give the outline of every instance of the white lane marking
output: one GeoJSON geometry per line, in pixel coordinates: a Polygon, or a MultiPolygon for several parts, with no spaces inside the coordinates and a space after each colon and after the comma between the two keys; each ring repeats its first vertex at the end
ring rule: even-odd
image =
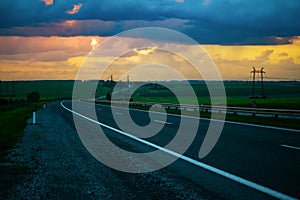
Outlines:
{"type": "Polygon", "coordinates": [[[97,124],[104,127],[121,134],[147,145],[155,148],[171,155],[183,160],[212,172],[232,180],[236,182],[249,187],[276,198],[284,200],[296,200],[296,198],[286,195],[282,193],[266,187],[248,180],[229,173],[214,167],[193,159],[170,150],[152,143],[145,140],[137,137],[130,134],[117,129],[110,126],[89,118],[85,116],[70,109],[63,105],[63,102],[60,102],[61,106],[65,109],[87,120],[97,124]]]}
{"type": "Polygon", "coordinates": [[[119,112],[115,112],[115,114],[120,115],[121,115],[123,114],[119,112]]]}
{"type": "Polygon", "coordinates": [[[298,147],[287,145],[281,144],[280,146],[293,149],[300,150],[300,147],[298,147]]]}
{"type": "Polygon", "coordinates": [[[165,124],[170,125],[173,123],[167,122],[166,122],[158,120],[153,120],[156,122],[165,124]]]}

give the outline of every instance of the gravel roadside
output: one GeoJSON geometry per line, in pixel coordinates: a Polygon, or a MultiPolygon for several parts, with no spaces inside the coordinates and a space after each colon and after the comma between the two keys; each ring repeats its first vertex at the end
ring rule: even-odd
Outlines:
{"type": "Polygon", "coordinates": [[[119,172],[104,165],[92,157],[83,146],[77,134],[73,124],[71,114],[62,109],[59,103],[50,103],[45,108],[37,111],[37,125],[28,124],[25,130],[21,142],[12,149],[4,162],[0,163],[0,198],[3,199],[219,199],[219,197],[203,189],[192,182],[164,169],[159,171],[141,174],[134,174],[119,172]]]}

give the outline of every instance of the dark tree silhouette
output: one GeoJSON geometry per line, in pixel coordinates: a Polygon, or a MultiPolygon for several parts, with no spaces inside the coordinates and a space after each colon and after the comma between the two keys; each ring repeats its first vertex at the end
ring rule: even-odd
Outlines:
{"type": "Polygon", "coordinates": [[[30,102],[38,102],[40,98],[40,96],[39,92],[30,92],[32,93],[28,93],[27,96],[27,101],[30,102]]]}

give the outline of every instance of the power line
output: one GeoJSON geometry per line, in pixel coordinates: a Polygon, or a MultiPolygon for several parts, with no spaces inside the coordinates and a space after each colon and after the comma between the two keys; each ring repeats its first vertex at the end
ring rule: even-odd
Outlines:
{"type": "Polygon", "coordinates": [[[292,81],[300,80],[300,79],[295,78],[291,78],[279,77],[271,77],[267,76],[269,77],[265,77],[265,79],[272,79],[285,80],[294,80],[292,81]]]}
{"type": "Polygon", "coordinates": [[[262,97],[266,96],[264,94],[264,74],[267,72],[265,72],[263,67],[259,70],[257,70],[254,66],[252,71],[250,71],[250,78],[252,74],[253,81],[252,79],[253,83],[252,84],[252,98],[254,98],[255,94],[254,96],[255,82],[256,74],[259,74],[261,79],[261,91],[262,97]]]}

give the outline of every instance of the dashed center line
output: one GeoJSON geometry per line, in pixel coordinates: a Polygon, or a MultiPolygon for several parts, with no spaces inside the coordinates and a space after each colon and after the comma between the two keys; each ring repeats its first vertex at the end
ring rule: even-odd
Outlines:
{"type": "MultiPolygon", "coordinates": [[[[231,180],[259,191],[279,199],[296,200],[296,198],[287,195],[259,184],[256,183],[235,175],[229,173],[222,170],[206,164],[188,157],[175,152],[142,139],[134,136],[130,134],[117,129],[110,126],[94,120],[74,111],[73,110],[68,108],[61,102],[60,104],[63,108],[72,113],[94,123],[99,124],[99,125],[121,134],[140,142],[147,145],[155,148],[169,154],[177,157],[188,162],[207,170],[220,175],[231,180]]],[[[291,148],[295,148],[300,150],[300,148],[282,144],[281,146],[291,148]]],[[[158,120],[153,120],[160,123],[169,123],[158,120]]]]}
{"type": "Polygon", "coordinates": [[[300,150],[300,147],[298,147],[287,145],[281,144],[280,146],[293,149],[300,150]]]}
{"type": "Polygon", "coordinates": [[[153,120],[156,122],[170,125],[173,123],[167,122],[166,122],[158,120],[153,120]]]}
{"type": "Polygon", "coordinates": [[[121,115],[123,114],[119,112],[115,112],[115,114],[120,115],[121,115]]]}

